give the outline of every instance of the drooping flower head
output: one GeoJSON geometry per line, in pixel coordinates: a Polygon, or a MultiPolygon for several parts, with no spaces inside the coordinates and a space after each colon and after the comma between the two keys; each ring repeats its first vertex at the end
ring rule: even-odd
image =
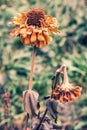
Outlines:
{"type": "Polygon", "coordinates": [[[62,66],[63,70],[64,79],[62,83],[60,84],[56,84],[56,86],[52,93],[53,98],[55,98],[55,99],[60,101],[61,102],[71,102],[77,100],[75,99],[81,95],[81,88],[78,86],[74,86],[70,83],[69,83],[67,74],[66,70],[66,66],[64,66],[66,65],[62,66]]]}
{"type": "Polygon", "coordinates": [[[23,44],[28,45],[35,46],[40,48],[50,43],[51,37],[49,34],[49,32],[51,32],[56,34],[60,31],[57,30],[58,25],[59,26],[57,22],[56,18],[52,17],[53,16],[46,15],[44,11],[40,9],[31,9],[27,12],[25,12],[18,14],[18,17],[14,17],[12,22],[10,23],[16,25],[16,27],[12,30],[11,35],[12,36],[18,36],[20,37],[23,44]]]}
{"type": "Polygon", "coordinates": [[[70,84],[65,84],[57,85],[54,91],[53,92],[53,96],[55,99],[60,101],[61,102],[71,102],[77,100],[75,99],[81,95],[81,88],[78,86],[73,86],[73,85],[69,83],[70,84]]]}

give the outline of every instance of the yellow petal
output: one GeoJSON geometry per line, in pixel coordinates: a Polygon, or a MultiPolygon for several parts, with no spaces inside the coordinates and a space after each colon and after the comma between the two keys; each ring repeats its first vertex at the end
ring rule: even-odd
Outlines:
{"type": "Polygon", "coordinates": [[[60,33],[60,31],[52,27],[49,27],[49,29],[52,33],[56,34],[60,33]]]}
{"type": "Polygon", "coordinates": [[[21,36],[25,38],[26,36],[27,38],[27,28],[21,28],[20,31],[20,35],[23,35],[21,36]]]}
{"type": "Polygon", "coordinates": [[[39,43],[39,47],[42,48],[44,46],[44,42],[43,41],[39,43]]]}
{"type": "Polygon", "coordinates": [[[52,39],[51,36],[47,35],[44,35],[44,37],[47,45],[51,40],[52,39]]]}
{"type": "Polygon", "coordinates": [[[27,36],[25,39],[24,43],[27,45],[31,44],[30,43],[30,36],[27,36]]]}
{"type": "Polygon", "coordinates": [[[27,38],[21,38],[22,43],[26,45],[29,45],[30,43],[30,36],[25,37],[27,38]]]}
{"type": "Polygon", "coordinates": [[[34,31],[31,36],[31,43],[34,42],[36,42],[36,33],[34,31]]]}
{"type": "Polygon", "coordinates": [[[38,33],[38,35],[37,39],[40,41],[44,41],[44,37],[42,33],[38,33]]]}
{"type": "Polygon", "coordinates": [[[18,36],[20,33],[20,28],[15,28],[15,30],[14,28],[10,34],[12,36],[18,36]]]}
{"type": "Polygon", "coordinates": [[[20,30],[20,34],[25,34],[27,30],[26,28],[21,28],[20,30]]]}
{"type": "Polygon", "coordinates": [[[32,28],[27,28],[27,34],[31,35],[32,33],[32,28]]]}

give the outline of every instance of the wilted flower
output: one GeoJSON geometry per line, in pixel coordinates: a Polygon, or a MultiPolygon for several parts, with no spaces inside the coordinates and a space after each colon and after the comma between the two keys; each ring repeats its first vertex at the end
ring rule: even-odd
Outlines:
{"type": "Polygon", "coordinates": [[[53,92],[53,96],[55,99],[60,101],[61,102],[68,102],[75,101],[77,97],[81,95],[81,88],[78,86],[73,86],[73,85],[69,83],[70,84],[64,84],[64,83],[61,85],[57,85],[54,91],[53,92]]]}
{"type": "MultiPolygon", "coordinates": [[[[68,102],[75,101],[77,97],[79,97],[81,94],[81,88],[78,86],[74,86],[70,83],[69,83],[67,74],[66,70],[66,66],[64,65],[60,68],[62,68],[61,71],[63,70],[63,74],[64,78],[61,84],[56,84],[55,90],[54,88],[52,95],[54,99],[55,97],[55,99],[60,101],[61,102],[68,102]]],[[[58,70],[59,72],[59,69],[58,70]]]]}
{"type": "Polygon", "coordinates": [[[27,12],[25,12],[18,14],[18,17],[14,17],[12,22],[10,23],[18,26],[14,28],[11,33],[11,36],[18,36],[20,37],[22,42],[26,45],[28,45],[35,46],[40,48],[48,44],[49,44],[49,43],[51,39],[51,35],[50,37],[49,32],[51,32],[56,34],[60,31],[57,30],[58,24],[56,18],[52,17],[53,16],[46,15],[44,11],[40,9],[31,9],[27,12]]]}

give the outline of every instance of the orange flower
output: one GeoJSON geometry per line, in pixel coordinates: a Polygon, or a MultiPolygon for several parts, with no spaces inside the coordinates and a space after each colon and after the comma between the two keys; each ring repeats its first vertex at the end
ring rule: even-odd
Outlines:
{"type": "Polygon", "coordinates": [[[61,102],[68,102],[75,101],[77,97],[81,95],[81,88],[78,86],[72,86],[72,84],[64,84],[64,83],[60,85],[56,85],[56,87],[54,91],[53,92],[53,96],[55,99],[60,101],[61,102]]]}
{"type": "Polygon", "coordinates": [[[49,44],[49,43],[51,39],[51,35],[50,37],[49,32],[51,32],[56,34],[60,31],[57,30],[58,24],[56,18],[55,18],[51,16],[46,15],[44,11],[39,9],[31,9],[27,12],[24,12],[20,14],[18,14],[18,17],[14,17],[12,22],[9,23],[12,24],[13,24],[17,26],[17,27],[14,28],[11,33],[11,36],[18,36],[20,37],[22,42],[26,45],[28,45],[35,46],[40,48],[48,44],[49,44]]]}
{"type": "Polygon", "coordinates": [[[66,66],[65,65],[61,65],[63,66],[61,67],[55,72],[59,73],[60,72],[61,73],[62,71],[63,75],[63,80],[61,84],[59,85],[60,84],[56,84],[55,88],[52,93],[53,98],[55,98],[55,99],[60,101],[61,102],[68,102],[75,101],[77,97],[81,95],[81,88],[78,86],[73,86],[73,85],[69,83],[68,78],[67,71],[66,70],[66,66]]]}

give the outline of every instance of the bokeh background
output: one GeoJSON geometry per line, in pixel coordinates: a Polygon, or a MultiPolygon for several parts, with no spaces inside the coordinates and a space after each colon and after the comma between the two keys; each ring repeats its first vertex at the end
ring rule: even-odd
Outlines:
{"type": "Polygon", "coordinates": [[[65,104],[59,103],[59,116],[57,124],[64,127],[60,130],[87,130],[87,11],[87,0],[30,0],[0,0],[0,130],[19,130],[23,129],[24,121],[26,113],[24,110],[22,98],[22,92],[28,88],[29,78],[30,67],[31,61],[32,47],[25,46],[20,42],[19,38],[12,38],[10,35],[11,28],[8,24],[11,20],[13,16],[20,12],[26,11],[30,8],[39,8],[44,9],[46,13],[55,17],[58,19],[60,26],[61,33],[57,36],[53,35],[53,39],[51,43],[47,46],[41,49],[37,49],[37,55],[35,63],[34,75],[33,82],[33,89],[40,93],[40,97],[41,107],[41,111],[45,110],[45,105],[44,96],[50,95],[52,83],[51,79],[58,65],[66,64],[68,72],[69,80],[75,85],[82,86],[82,95],[75,103],[65,104]],[[6,92],[10,92],[10,109],[8,114],[4,111],[5,103],[2,95],[6,92]]]}

